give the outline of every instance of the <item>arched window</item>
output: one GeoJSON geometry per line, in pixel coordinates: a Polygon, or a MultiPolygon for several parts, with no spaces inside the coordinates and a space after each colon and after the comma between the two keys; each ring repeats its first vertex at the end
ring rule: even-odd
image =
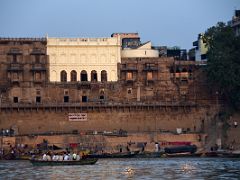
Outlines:
{"type": "Polygon", "coordinates": [[[77,72],[74,70],[72,70],[71,73],[71,82],[76,82],[77,80],[77,72]]]}
{"type": "Polygon", "coordinates": [[[96,82],[97,80],[97,73],[94,69],[92,72],[91,70],[91,80],[92,82],[96,82]]]}
{"type": "Polygon", "coordinates": [[[35,75],[35,80],[41,80],[41,73],[40,72],[36,72],[35,75]]]}
{"type": "Polygon", "coordinates": [[[187,70],[188,69],[184,68],[183,67],[182,72],[187,72],[187,70]]]}
{"type": "Polygon", "coordinates": [[[104,70],[102,70],[101,73],[101,82],[106,82],[107,80],[107,72],[104,70]]]}
{"type": "Polygon", "coordinates": [[[61,70],[61,82],[67,82],[67,72],[63,70],[62,72],[61,70]]]}
{"type": "Polygon", "coordinates": [[[88,81],[87,73],[84,69],[83,71],[81,71],[80,77],[81,81],[88,81]]]}
{"type": "Polygon", "coordinates": [[[180,73],[182,69],[178,67],[176,69],[176,73],[180,73]]]}
{"type": "Polygon", "coordinates": [[[170,69],[170,73],[174,73],[174,67],[171,67],[170,69]]]}

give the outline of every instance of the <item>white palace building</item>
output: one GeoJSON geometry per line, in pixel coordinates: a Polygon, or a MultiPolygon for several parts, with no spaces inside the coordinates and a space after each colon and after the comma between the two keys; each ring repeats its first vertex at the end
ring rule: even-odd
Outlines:
{"type": "Polygon", "coordinates": [[[120,55],[121,47],[120,37],[112,37],[110,38],[47,38],[47,53],[49,57],[49,63],[50,81],[60,82],[61,81],[117,81],[117,64],[120,63],[121,59],[120,55]]]}
{"type": "Polygon", "coordinates": [[[124,49],[122,47],[122,36],[125,35],[131,36],[131,33],[127,34],[122,33],[115,36],[110,37],[106,38],[59,38],[47,37],[47,54],[49,57],[49,74],[50,72],[49,80],[52,82],[64,82],[89,81],[93,82],[118,81],[118,75],[117,68],[118,63],[121,63],[121,57],[127,58],[138,57],[158,57],[158,51],[151,49],[151,43],[149,42],[134,49],[130,48],[124,49]]]}

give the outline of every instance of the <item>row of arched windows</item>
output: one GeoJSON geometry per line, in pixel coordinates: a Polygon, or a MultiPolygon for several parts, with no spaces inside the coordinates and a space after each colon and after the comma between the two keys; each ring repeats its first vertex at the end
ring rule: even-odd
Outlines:
{"type": "MultiPolygon", "coordinates": [[[[80,77],[80,81],[88,81],[88,76],[87,71],[83,70],[82,72],[81,70],[80,77]]],[[[77,72],[74,70],[73,69],[70,73],[70,81],[72,82],[76,82],[77,80],[77,72]]],[[[60,74],[60,81],[63,82],[67,82],[67,72],[64,70],[62,70],[60,74]]],[[[96,82],[98,78],[97,78],[98,76],[96,71],[94,70],[92,71],[91,72],[91,80],[92,82],[96,82]]],[[[104,70],[102,70],[101,73],[101,82],[106,82],[107,80],[107,72],[104,70]]]]}

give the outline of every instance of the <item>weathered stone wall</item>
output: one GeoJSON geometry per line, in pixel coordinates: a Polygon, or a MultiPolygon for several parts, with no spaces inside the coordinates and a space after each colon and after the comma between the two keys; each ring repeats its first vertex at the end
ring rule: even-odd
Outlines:
{"type": "Polygon", "coordinates": [[[19,103],[35,104],[37,96],[41,97],[41,103],[63,103],[66,95],[68,99],[67,103],[83,102],[83,96],[87,97],[87,102],[103,102],[107,103],[112,102],[149,102],[153,103],[164,102],[183,102],[190,103],[205,100],[207,103],[210,97],[205,83],[201,79],[201,74],[196,65],[195,70],[192,66],[193,62],[184,62],[178,63],[186,69],[189,68],[189,72],[177,73],[170,71],[176,66],[181,66],[179,65],[174,65],[174,60],[167,58],[161,58],[143,59],[139,60],[135,58],[131,59],[123,59],[121,64],[119,64],[119,82],[76,82],[48,83],[43,84],[35,82],[31,85],[26,85],[12,86],[8,89],[8,93],[2,93],[2,98],[7,102],[12,102],[14,97],[19,97],[19,103]],[[128,79],[129,74],[131,74],[132,79],[128,79]]]}
{"type": "Polygon", "coordinates": [[[176,132],[176,128],[181,128],[193,132],[199,132],[203,130],[202,124],[202,120],[208,119],[206,115],[210,110],[206,108],[175,108],[145,107],[140,109],[125,107],[104,108],[88,109],[83,110],[71,108],[70,109],[66,108],[50,109],[31,109],[21,109],[19,112],[17,109],[11,110],[11,109],[2,111],[0,115],[0,127],[4,129],[8,129],[11,127],[15,127],[18,131],[19,134],[27,134],[53,132],[71,132],[74,130],[78,130],[78,132],[91,130],[94,131],[110,131],[122,129],[126,130],[129,132],[151,132],[158,131],[158,132],[166,130],[176,132]],[[87,121],[75,122],[69,121],[68,113],[72,113],[74,112],[80,112],[87,113],[87,121]]]}
{"type": "Polygon", "coordinates": [[[36,87],[40,88],[45,86],[46,82],[48,82],[48,57],[46,54],[46,39],[24,38],[0,38],[0,100],[0,104],[14,102],[14,96],[16,102],[22,102],[29,103],[28,96],[27,98],[28,91],[20,91],[13,88],[17,87],[19,88],[30,87],[36,87]]]}
{"type": "Polygon", "coordinates": [[[141,146],[138,144],[146,143],[145,151],[155,151],[155,142],[158,142],[162,148],[167,146],[171,146],[171,143],[181,142],[184,143],[189,143],[197,145],[200,151],[204,143],[204,138],[199,142],[199,134],[181,134],[179,135],[167,133],[151,133],[153,134],[145,133],[134,133],[124,137],[118,137],[99,135],[67,135],[37,136],[30,136],[8,137],[4,137],[0,142],[3,142],[2,147],[5,149],[9,149],[11,144],[12,147],[16,147],[21,148],[21,145],[28,145],[29,148],[35,148],[44,141],[47,141],[49,146],[53,145],[64,148],[69,148],[71,144],[77,144],[77,147],[79,150],[84,149],[92,150],[101,149],[107,152],[115,152],[119,151],[120,145],[125,152],[127,146],[132,150],[141,150],[141,146]]]}

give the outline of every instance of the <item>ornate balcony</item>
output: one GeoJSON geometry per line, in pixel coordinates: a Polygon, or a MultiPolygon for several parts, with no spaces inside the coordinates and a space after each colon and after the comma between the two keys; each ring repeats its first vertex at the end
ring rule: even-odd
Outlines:
{"type": "Polygon", "coordinates": [[[45,64],[37,63],[39,64],[33,64],[31,70],[32,71],[46,71],[46,67],[45,64]]]}
{"type": "Polygon", "coordinates": [[[147,67],[144,67],[143,71],[158,71],[158,67],[149,66],[145,66],[147,67]]]}
{"type": "Polygon", "coordinates": [[[120,70],[123,71],[138,71],[137,67],[135,66],[130,66],[122,65],[120,70]]]}
{"type": "Polygon", "coordinates": [[[23,65],[18,63],[12,63],[8,66],[7,70],[10,71],[23,71],[23,65]]]}

